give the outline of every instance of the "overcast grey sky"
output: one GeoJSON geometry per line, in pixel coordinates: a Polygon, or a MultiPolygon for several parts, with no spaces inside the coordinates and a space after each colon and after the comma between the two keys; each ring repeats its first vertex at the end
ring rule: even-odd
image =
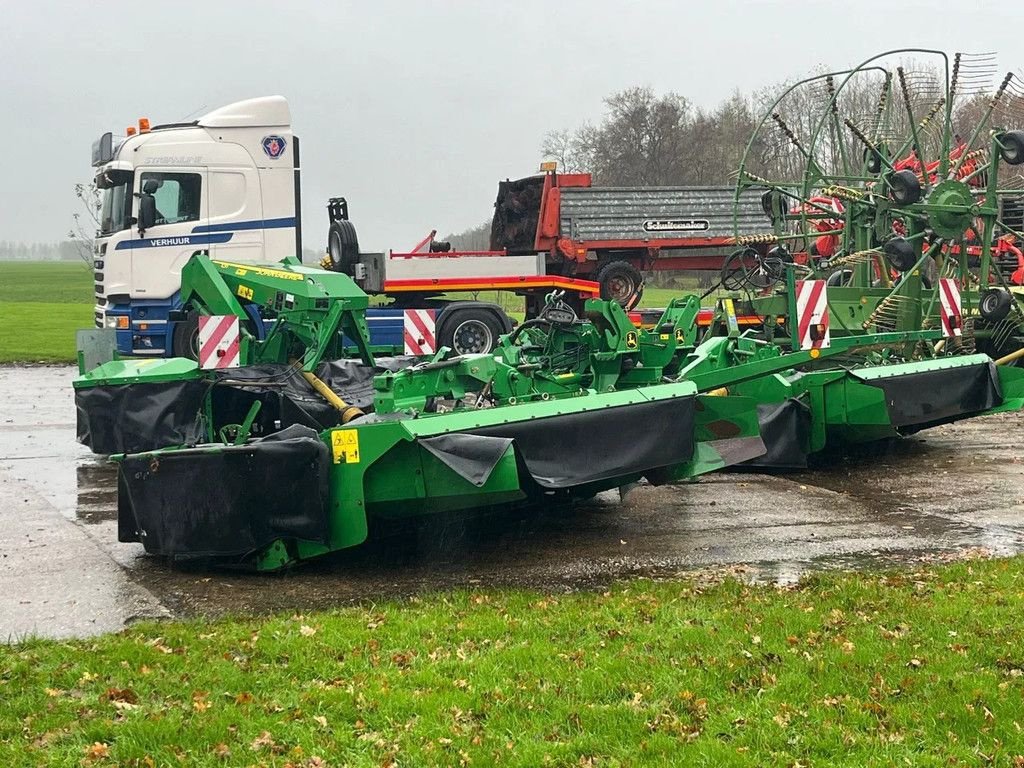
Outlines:
{"type": "Polygon", "coordinates": [[[892,47],[928,46],[952,51],[998,50],[1003,70],[1020,68],[1020,30],[1005,2],[734,2],[730,0],[628,3],[623,0],[462,2],[217,2],[71,2],[6,0],[0,36],[0,100],[5,118],[0,195],[0,240],[57,240],[69,229],[74,182],[90,180],[90,142],[105,130],[119,131],[142,115],[156,122],[174,121],[242,98],[279,93],[289,98],[296,132],[302,141],[305,246],[320,248],[326,231],[325,199],[336,194],[347,196],[363,249],[408,248],[434,227],[442,234],[477,224],[489,216],[498,180],[536,171],[544,132],[601,117],[603,96],[623,87],[648,84],[658,91],[675,90],[700,105],[711,106],[737,88],[746,91],[804,74],[820,63],[840,68],[892,47]]]}

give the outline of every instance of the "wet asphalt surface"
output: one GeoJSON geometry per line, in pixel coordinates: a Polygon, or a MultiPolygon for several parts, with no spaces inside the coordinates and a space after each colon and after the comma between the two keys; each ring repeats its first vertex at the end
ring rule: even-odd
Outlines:
{"type": "Polygon", "coordinates": [[[972,552],[1003,555],[1024,551],[1024,465],[1017,446],[1024,427],[1023,414],[1007,414],[966,421],[823,460],[813,470],[776,475],[736,472],[712,474],[693,484],[607,493],[587,505],[532,514],[476,519],[432,519],[388,531],[367,545],[333,555],[281,574],[261,575],[197,568],[183,569],[143,554],[141,545],[116,542],[116,474],[112,466],[76,443],[71,367],[0,367],[0,641],[31,635],[74,636],[114,630],[141,618],[302,611],[457,587],[524,586],[552,592],[597,587],[617,578],[639,575],[661,576],[726,568],[751,578],[785,583],[815,569],[880,567],[972,552]]]}

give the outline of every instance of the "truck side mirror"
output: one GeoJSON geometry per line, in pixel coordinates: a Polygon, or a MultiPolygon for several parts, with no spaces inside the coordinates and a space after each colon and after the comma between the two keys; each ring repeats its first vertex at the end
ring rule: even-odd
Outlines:
{"type": "Polygon", "coordinates": [[[142,193],[140,196],[138,226],[140,237],[143,237],[146,230],[153,226],[156,222],[156,207],[155,198],[152,194],[142,193]]]}

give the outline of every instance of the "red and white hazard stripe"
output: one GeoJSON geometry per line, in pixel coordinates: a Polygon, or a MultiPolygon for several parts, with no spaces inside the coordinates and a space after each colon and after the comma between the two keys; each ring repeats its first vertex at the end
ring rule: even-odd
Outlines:
{"type": "Polygon", "coordinates": [[[951,278],[939,278],[940,313],[944,337],[956,337],[962,335],[962,310],[960,290],[957,281],[951,278]]]}
{"type": "Polygon", "coordinates": [[[199,344],[199,364],[202,369],[216,369],[240,366],[240,334],[238,317],[233,315],[221,315],[219,316],[200,316],[198,336],[199,344]]]}
{"type": "Polygon", "coordinates": [[[436,350],[435,322],[436,316],[436,310],[420,309],[413,309],[404,311],[404,323],[403,330],[405,354],[412,355],[422,355],[433,354],[436,350]]]}
{"type": "Polygon", "coordinates": [[[829,317],[826,281],[822,280],[796,281],[797,325],[800,348],[806,350],[830,347],[829,317]]]}

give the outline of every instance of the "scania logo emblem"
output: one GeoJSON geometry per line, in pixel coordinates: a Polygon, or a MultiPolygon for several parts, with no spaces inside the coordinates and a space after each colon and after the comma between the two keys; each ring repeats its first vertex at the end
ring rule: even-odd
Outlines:
{"type": "Polygon", "coordinates": [[[264,151],[270,159],[278,159],[284,153],[287,143],[283,137],[276,135],[271,135],[263,138],[261,143],[264,151]]]}

